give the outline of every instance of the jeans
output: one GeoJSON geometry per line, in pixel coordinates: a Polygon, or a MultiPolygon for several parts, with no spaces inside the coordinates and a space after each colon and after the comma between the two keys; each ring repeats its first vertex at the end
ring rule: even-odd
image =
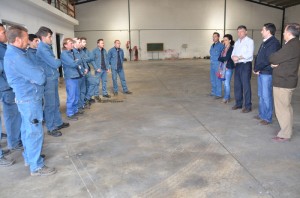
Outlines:
{"type": "Polygon", "coordinates": [[[128,90],[125,79],[125,76],[123,68],[119,69],[116,70],[112,69],[112,73],[113,87],[114,92],[118,93],[116,92],[118,92],[118,87],[117,78],[118,74],[121,82],[121,83],[123,91],[123,92],[127,92],[128,90]]]}
{"type": "Polygon", "coordinates": [[[1,99],[3,106],[3,113],[4,123],[7,135],[7,147],[10,149],[16,147],[21,141],[21,132],[20,130],[22,121],[20,113],[19,113],[17,104],[15,102],[15,95],[11,88],[11,90],[1,92],[1,99]]]}
{"type": "Polygon", "coordinates": [[[78,108],[83,108],[84,106],[85,101],[84,101],[86,94],[87,90],[86,83],[86,76],[84,76],[80,78],[79,77],[78,82],[79,95],[78,102],[78,108]]]}
{"type": "Polygon", "coordinates": [[[235,68],[234,79],[234,91],[236,103],[235,106],[240,107],[242,107],[243,106],[243,102],[244,100],[244,107],[249,110],[250,109],[252,109],[251,96],[251,85],[250,83],[252,71],[252,62],[247,62],[245,63],[237,63],[235,68]]]}
{"type": "Polygon", "coordinates": [[[73,115],[78,112],[78,108],[79,94],[79,86],[78,79],[65,79],[66,87],[67,96],[66,105],[66,115],[69,117],[73,115]]]}
{"type": "Polygon", "coordinates": [[[100,70],[102,71],[99,73],[97,73],[97,77],[98,75],[100,82],[101,80],[102,88],[102,94],[103,96],[108,94],[107,89],[107,71],[100,70]]]}
{"type": "Polygon", "coordinates": [[[259,108],[259,116],[261,119],[266,121],[270,123],[271,122],[272,122],[273,107],[272,80],[272,75],[263,74],[259,74],[257,79],[258,83],[258,88],[259,108]]]}
{"type": "Polygon", "coordinates": [[[60,111],[60,104],[58,90],[58,79],[54,79],[50,77],[51,78],[47,78],[47,81],[45,86],[44,101],[44,115],[46,126],[49,131],[55,130],[58,126],[62,125],[63,123],[60,111]]]}
{"type": "Polygon", "coordinates": [[[226,69],[225,77],[224,86],[224,98],[225,100],[229,100],[231,98],[230,95],[231,88],[230,86],[231,80],[233,73],[233,69],[226,69]]]}
{"type": "Polygon", "coordinates": [[[86,98],[87,100],[91,99],[92,96],[99,96],[99,77],[92,75],[88,75],[87,80],[87,91],[86,98]]]}
{"type": "MultiPolygon", "coordinates": [[[[0,118],[0,141],[2,138],[2,126],[1,115],[0,118]]],[[[1,144],[0,147],[0,158],[4,157],[3,156],[3,153],[1,148],[1,144]]],[[[0,111],[0,113],[1,113],[1,112],[0,111]]]]}
{"type": "Polygon", "coordinates": [[[222,95],[222,82],[216,75],[216,74],[218,71],[219,64],[218,60],[217,62],[214,61],[213,63],[211,60],[210,69],[210,74],[211,88],[212,86],[211,90],[211,94],[215,96],[221,97],[222,95]]]}
{"type": "Polygon", "coordinates": [[[21,135],[24,149],[23,154],[24,159],[26,163],[30,165],[30,171],[33,172],[40,168],[44,166],[43,158],[40,157],[42,149],[43,141],[44,136],[42,123],[43,119],[42,99],[41,100],[33,101],[21,103],[17,103],[22,118],[21,135]]]}

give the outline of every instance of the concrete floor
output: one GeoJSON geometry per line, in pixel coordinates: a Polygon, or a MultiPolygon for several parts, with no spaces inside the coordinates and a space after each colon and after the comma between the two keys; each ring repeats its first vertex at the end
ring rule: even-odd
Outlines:
{"type": "MultiPolygon", "coordinates": [[[[231,110],[233,103],[225,105],[207,96],[210,90],[209,77],[209,60],[181,60],[177,61],[151,61],[131,62],[125,64],[127,81],[130,89],[135,94],[127,95],[119,94],[118,99],[124,99],[123,103],[95,103],[90,110],[86,110],[85,116],[76,122],[72,122],[69,128],[62,130],[64,136],[56,138],[45,135],[44,148],[43,152],[46,156],[46,165],[57,167],[57,174],[47,177],[30,177],[28,168],[24,167],[24,163],[20,152],[15,152],[8,156],[16,159],[16,164],[10,167],[0,169],[0,197],[26,198],[55,197],[98,197],[121,198],[133,197],[170,198],[199,198],[206,197],[211,198],[285,197],[292,198],[300,197],[300,98],[299,85],[294,94],[293,100],[294,112],[294,134],[291,142],[283,143],[273,143],[271,139],[279,129],[277,121],[268,126],[261,126],[253,118],[257,113],[256,77],[252,78],[253,92],[253,111],[247,114],[231,110]]],[[[61,83],[60,93],[62,113],[65,111],[65,89],[61,83]]],[[[110,77],[108,85],[111,91],[112,83],[110,77]]]]}

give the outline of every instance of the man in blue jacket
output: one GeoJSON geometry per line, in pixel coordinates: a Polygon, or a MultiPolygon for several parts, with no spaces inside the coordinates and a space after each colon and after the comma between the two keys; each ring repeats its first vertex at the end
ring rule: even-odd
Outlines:
{"type": "Polygon", "coordinates": [[[81,74],[79,70],[82,64],[82,59],[79,59],[75,57],[73,49],[73,39],[69,38],[65,38],[63,42],[63,50],[61,54],[61,59],[63,67],[66,87],[67,96],[66,107],[66,114],[69,120],[73,120],[74,121],[78,120],[78,103],[80,95],[79,90],[79,79],[82,78],[81,74]]]}
{"type": "MultiPolygon", "coordinates": [[[[7,46],[5,43],[7,42],[7,38],[5,34],[5,29],[1,23],[0,26],[0,98],[2,102],[3,106],[3,112],[4,122],[6,130],[7,136],[7,140],[8,148],[11,149],[15,150],[19,150],[23,149],[22,143],[21,140],[21,130],[20,132],[21,124],[21,117],[17,106],[15,102],[15,95],[12,89],[7,82],[7,79],[6,74],[4,70],[3,60],[6,50],[7,46]]],[[[0,158],[2,157],[0,152],[0,158]]],[[[0,165],[1,167],[1,162],[0,165]]]]}
{"type": "Polygon", "coordinates": [[[54,174],[57,171],[53,168],[50,168],[44,165],[44,161],[41,156],[41,152],[43,143],[43,128],[42,123],[43,119],[42,100],[44,92],[45,76],[43,69],[30,60],[26,52],[28,41],[28,36],[27,29],[21,26],[11,26],[7,32],[9,45],[4,58],[4,67],[9,85],[12,87],[15,94],[15,100],[18,106],[18,109],[22,117],[22,135],[21,135],[24,147],[23,156],[26,164],[30,165],[30,171],[32,176],[45,176],[54,174]]]}
{"type": "Polygon", "coordinates": [[[81,50],[82,46],[81,45],[81,40],[78,38],[73,38],[74,45],[73,49],[73,53],[75,57],[75,59],[81,60],[81,64],[79,65],[79,69],[80,75],[78,79],[79,96],[78,107],[79,108],[78,115],[80,115],[84,113],[85,102],[86,88],[86,80],[85,76],[87,75],[88,71],[88,67],[85,61],[83,61],[83,56],[81,50]]]}
{"type": "MultiPolygon", "coordinates": [[[[102,96],[108,98],[112,97],[109,94],[108,96],[107,87],[107,73],[109,73],[110,69],[110,68],[107,57],[107,53],[105,49],[104,48],[104,40],[102,39],[98,39],[97,42],[97,48],[95,48],[92,53],[92,54],[94,61],[92,61],[93,66],[95,70],[95,75],[101,80],[102,88],[102,96]]],[[[96,98],[98,95],[99,98],[99,84],[98,87],[97,92],[96,94],[96,98]]]]}
{"type": "Polygon", "coordinates": [[[52,36],[53,32],[49,28],[41,26],[36,35],[40,38],[40,42],[38,46],[36,56],[37,54],[37,64],[43,67],[46,77],[46,81],[44,97],[44,115],[46,126],[48,130],[48,135],[55,137],[61,136],[63,134],[58,130],[69,126],[69,123],[64,123],[61,116],[60,109],[60,104],[58,90],[58,80],[59,74],[58,69],[61,65],[61,61],[58,59],[56,59],[52,50],[52,36]]]}
{"type": "Polygon", "coordinates": [[[93,96],[92,90],[94,89],[91,87],[92,89],[90,89],[91,83],[90,85],[91,73],[91,68],[90,64],[93,60],[92,56],[90,52],[86,47],[87,41],[86,43],[87,39],[85,37],[81,37],[80,39],[81,43],[81,48],[80,53],[84,62],[83,63],[88,70],[87,74],[84,76],[85,80],[86,87],[85,94],[82,96],[85,103],[86,104],[84,104],[86,108],[90,108],[91,103],[90,102],[91,97],[89,97],[90,95],[93,96]]]}
{"type": "Polygon", "coordinates": [[[98,84],[97,79],[96,77],[95,79],[95,75],[92,75],[91,64],[93,60],[92,55],[92,53],[86,48],[87,40],[85,37],[81,37],[80,39],[82,48],[81,49],[81,55],[82,57],[85,61],[85,63],[84,63],[88,69],[88,72],[85,77],[86,79],[86,91],[84,100],[85,102],[85,107],[90,108],[91,103],[95,102],[95,100],[91,98],[94,96],[97,91],[99,92],[99,87],[96,85],[98,84]],[[97,90],[97,86],[98,88],[97,90]]]}
{"type": "Polygon", "coordinates": [[[211,92],[210,96],[216,97],[214,98],[217,99],[221,99],[222,97],[222,81],[219,80],[216,74],[217,74],[219,65],[220,63],[218,60],[223,49],[224,49],[224,45],[219,41],[220,35],[218,32],[214,32],[213,35],[213,43],[210,49],[210,75],[211,87],[211,92]]]}
{"type": "Polygon", "coordinates": [[[119,40],[115,40],[114,43],[114,47],[109,50],[108,53],[108,58],[107,58],[112,71],[113,88],[115,97],[117,94],[118,96],[118,89],[117,76],[119,75],[124,95],[125,94],[132,94],[132,92],[128,90],[126,83],[124,70],[123,67],[124,55],[124,51],[120,48],[120,44],[121,44],[119,40]]]}
{"type": "Polygon", "coordinates": [[[275,37],[276,28],[274,24],[270,23],[266,23],[263,27],[261,33],[263,38],[263,42],[260,47],[255,60],[254,73],[258,75],[257,82],[258,80],[258,90],[259,106],[259,110],[258,115],[253,118],[259,120],[261,125],[269,125],[272,121],[273,108],[272,79],[272,68],[269,59],[270,55],[274,53],[280,49],[280,43],[275,37]]]}
{"type": "Polygon", "coordinates": [[[36,58],[36,54],[39,41],[39,38],[34,34],[29,34],[29,46],[27,50],[28,57],[34,62],[36,63],[37,59],[36,58]]]}

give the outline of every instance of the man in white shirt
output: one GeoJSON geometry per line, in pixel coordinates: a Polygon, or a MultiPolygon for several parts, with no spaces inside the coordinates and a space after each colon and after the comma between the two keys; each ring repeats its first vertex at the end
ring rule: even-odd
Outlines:
{"type": "Polygon", "coordinates": [[[252,71],[252,64],[254,49],[254,43],[252,39],[247,36],[247,29],[245,25],[240,25],[237,29],[238,37],[239,38],[235,43],[234,48],[232,54],[232,59],[236,65],[235,69],[234,82],[234,93],[236,102],[232,109],[233,110],[241,109],[244,106],[242,110],[243,113],[247,113],[252,110],[251,95],[251,83],[250,83],[252,71]],[[244,100],[244,105],[243,103],[244,100]]]}

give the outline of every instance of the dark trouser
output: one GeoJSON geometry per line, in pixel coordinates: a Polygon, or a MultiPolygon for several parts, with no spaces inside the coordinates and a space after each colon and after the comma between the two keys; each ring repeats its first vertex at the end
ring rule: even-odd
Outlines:
{"type": "Polygon", "coordinates": [[[236,65],[234,79],[234,92],[236,103],[235,105],[238,107],[242,107],[243,105],[243,98],[244,100],[244,108],[249,109],[253,108],[252,107],[251,98],[251,83],[250,83],[252,71],[252,62],[247,62],[245,63],[237,63],[236,65]]]}

